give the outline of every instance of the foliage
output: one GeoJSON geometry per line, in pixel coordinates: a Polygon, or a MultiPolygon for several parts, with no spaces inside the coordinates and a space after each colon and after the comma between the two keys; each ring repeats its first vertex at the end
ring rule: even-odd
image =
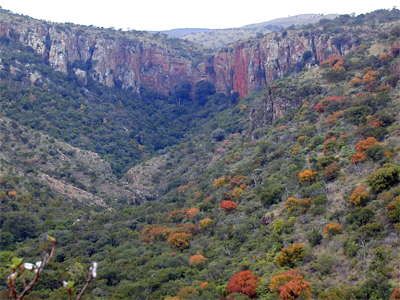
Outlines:
{"type": "Polygon", "coordinates": [[[192,235],[188,233],[180,232],[175,232],[177,233],[172,233],[168,236],[167,241],[171,246],[179,250],[183,250],[190,247],[190,240],[192,237],[192,235]]]}
{"type": "Polygon", "coordinates": [[[205,229],[214,223],[214,220],[210,218],[204,218],[199,221],[199,225],[201,229],[205,229]]]}
{"type": "Polygon", "coordinates": [[[256,295],[257,291],[257,286],[259,279],[259,278],[254,275],[251,271],[247,270],[246,271],[242,271],[235,274],[231,277],[229,281],[227,286],[227,290],[229,293],[233,293],[237,292],[242,293],[251,297],[256,295]]]}
{"type": "Polygon", "coordinates": [[[207,257],[206,259],[203,255],[199,254],[195,254],[197,255],[192,255],[189,259],[189,264],[192,265],[198,265],[203,263],[207,261],[207,257]]]}
{"type": "Polygon", "coordinates": [[[358,206],[363,205],[369,200],[369,193],[366,188],[367,187],[361,186],[356,186],[358,187],[354,188],[349,197],[349,201],[353,204],[358,206]]]}
{"type": "Polygon", "coordinates": [[[294,197],[290,197],[286,200],[285,204],[285,208],[290,212],[296,211],[305,212],[311,205],[311,200],[310,198],[302,199],[300,200],[294,197]]]}
{"type": "Polygon", "coordinates": [[[274,184],[276,185],[268,185],[262,188],[260,192],[259,191],[259,196],[261,201],[264,206],[267,206],[280,202],[283,193],[285,189],[283,185],[279,184],[274,184]]]}
{"type": "Polygon", "coordinates": [[[388,216],[392,222],[400,222],[400,196],[397,196],[394,200],[389,203],[386,207],[388,211],[388,216]]]}
{"type": "Polygon", "coordinates": [[[287,247],[282,248],[275,258],[275,261],[278,265],[283,266],[293,267],[297,265],[298,263],[304,259],[305,255],[305,249],[303,244],[297,243],[295,243],[287,247]]]}
{"type": "Polygon", "coordinates": [[[331,236],[342,233],[343,229],[343,228],[340,224],[336,223],[328,223],[330,224],[326,224],[322,231],[330,236],[331,236]]]}
{"type": "Polygon", "coordinates": [[[314,246],[319,245],[323,238],[323,237],[319,230],[315,229],[310,230],[312,231],[307,232],[307,239],[311,245],[312,246],[314,246]]]}
{"type": "Polygon", "coordinates": [[[302,273],[298,270],[294,269],[295,270],[290,270],[273,276],[269,285],[269,289],[273,292],[277,292],[281,300],[293,300],[298,299],[303,296],[307,299],[311,298],[311,292],[310,288],[311,286],[309,282],[305,281],[302,273]]]}
{"type": "Polygon", "coordinates": [[[229,200],[225,200],[220,202],[220,206],[224,211],[229,212],[236,210],[236,208],[239,206],[234,202],[229,200]]]}
{"type": "Polygon", "coordinates": [[[396,184],[400,181],[400,166],[399,166],[395,164],[385,164],[384,166],[378,169],[369,176],[367,180],[368,183],[372,189],[372,190],[376,192],[380,192],[396,184]]]}
{"type": "Polygon", "coordinates": [[[315,180],[318,173],[316,171],[312,170],[306,170],[299,172],[297,175],[300,182],[313,182],[315,180]]]}

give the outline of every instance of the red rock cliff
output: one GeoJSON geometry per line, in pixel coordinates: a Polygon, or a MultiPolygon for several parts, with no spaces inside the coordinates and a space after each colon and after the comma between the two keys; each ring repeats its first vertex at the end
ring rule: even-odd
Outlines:
{"type": "Polygon", "coordinates": [[[342,55],[347,54],[356,44],[351,34],[342,37],[342,41],[338,41],[338,38],[334,35],[331,36],[316,32],[311,34],[307,34],[297,31],[288,32],[285,37],[278,37],[278,34],[269,34],[260,39],[243,42],[229,48],[222,50],[215,54],[208,69],[211,69],[213,74],[211,77],[215,83],[218,91],[223,92],[229,92],[233,91],[238,92],[241,97],[246,96],[251,91],[265,86],[268,82],[281,77],[293,71],[301,69],[302,66],[312,63],[317,63],[326,59],[332,54],[342,55]],[[304,63],[303,54],[310,50],[313,56],[304,63]]]}

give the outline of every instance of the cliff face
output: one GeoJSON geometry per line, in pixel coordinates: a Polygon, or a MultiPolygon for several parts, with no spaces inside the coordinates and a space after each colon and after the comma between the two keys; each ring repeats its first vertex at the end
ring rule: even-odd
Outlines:
{"type": "Polygon", "coordinates": [[[64,73],[73,72],[83,80],[87,82],[88,76],[97,81],[110,87],[117,86],[137,90],[141,87],[146,87],[167,94],[171,89],[184,80],[191,80],[193,71],[191,60],[182,56],[170,47],[156,40],[149,40],[147,36],[140,36],[136,39],[122,36],[117,30],[110,34],[104,30],[86,28],[82,29],[77,26],[60,25],[28,19],[28,23],[21,16],[16,20],[0,19],[0,36],[17,40],[25,45],[30,46],[46,60],[56,70],[64,73]]]}
{"type": "Polygon", "coordinates": [[[180,82],[187,81],[194,83],[205,78],[214,83],[218,91],[226,93],[237,92],[243,97],[253,90],[264,86],[269,82],[299,68],[300,65],[304,65],[303,54],[308,51],[312,51],[312,57],[306,63],[318,63],[333,54],[345,54],[353,48],[355,39],[350,34],[338,41],[337,37],[317,32],[305,34],[299,31],[290,31],[283,36],[279,33],[268,34],[264,38],[252,40],[236,44],[228,48],[223,49],[196,65],[189,47],[180,52],[166,43],[161,43],[155,38],[138,34],[138,38],[133,38],[120,32],[96,29],[71,25],[61,25],[43,22],[31,19],[27,22],[21,17],[14,19],[0,18],[0,36],[15,39],[31,47],[58,71],[76,73],[85,83],[89,77],[110,87],[117,86],[138,90],[142,86],[166,94],[170,93],[180,82]]]}
{"type": "Polygon", "coordinates": [[[218,91],[225,92],[233,91],[238,92],[241,97],[246,96],[251,91],[264,86],[269,82],[293,71],[299,70],[304,65],[318,63],[326,59],[331,55],[343,55],[349,52],[355,45],[353,37],[349,35],[344,39],[342,43],[335,42],[336,37],[318,33],[305,35],[295,31],[289,33],[283,38],[277,38],[277,34],[270,34],[261,39],[240,43],[235,46],[216,53],[212,61],[212,65],[208,69],[212,70],[214,81],[218,91]],[[305,62],[302,55],[308,51],[312,51],[312,56],[305,62]]]}

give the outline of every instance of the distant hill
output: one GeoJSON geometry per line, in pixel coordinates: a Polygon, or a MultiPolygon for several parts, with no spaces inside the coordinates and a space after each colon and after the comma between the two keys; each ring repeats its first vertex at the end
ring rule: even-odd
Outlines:
{"type": "Polygon", "coordinates": [[[182,38],[186,36],[191,34],[195,34],[205,32],[213,31],[215,29],[201,28],[177,28],[179,29],[174,29],[162,31],[150,31],[150,33],[162,33],[166,34],[170,37],[177,38],[182,38]]]}
{"type": "Polygon", "coordinates": [[[336,18],[339,14],[330,14],[326,15],[322,14],[299,14],[301,15],[290,16],[282,18],[279,18],[264,22],[247,25],[246,25],[241,28],[266,28],[264,27],[269,26],[288,27],[294,25],[301,25],[317,23],[319,20],[324,19],[332,19],[336,18]]]}
{"type": "Polygon", "coordinates": [[[333,19],[339,15],[335,14],[330,14],[326,15],[320,14],[303,14],[287,17],[274,19],[266,22],[251,24],[236,28],[219,29],[197,28],[181,28],[163,31],[153,31],[150,33],[164,33],[170,37],[181,38],[196,43],[201,44],[203,47],[211,49],[216,49],[238,41],[253,38],[257,36],[271,32],[278,31],[293,25],[298,26],[308,24],[313,24],[318,22],[322,19],[333,19]]]}

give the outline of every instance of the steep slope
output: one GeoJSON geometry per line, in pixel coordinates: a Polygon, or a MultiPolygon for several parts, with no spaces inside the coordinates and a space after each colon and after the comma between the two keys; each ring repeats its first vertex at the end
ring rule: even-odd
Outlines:
{"type": "MultiPolygon", "coordinates": [[[[181,144],[170,148],[162,156],[153,158],[128,172],[128,180],[146,177],[147,170],[155,175],[143,185],[157,191],[160,196],[139,206],[120,206],[108,212],[84,214],[68,228],[53,228],[51,233],[59,238],[60,255],[50,269],[47,285],[38,287],[37,298],[62,299],[67,295],[61,286],[61,280],[70,280],[72,275],[61,272],[65,264],[76,268],[90,261],[99,261],[99,278],[87,297],[98,299],[286,299],[287,292],[295,298],[356,300],[375,299],[388,299],[398,285],[399,244],[400,148],[399,131],[400,87],[399,83],[400,49],[400,31],[394,26],[389,32],[382,23],[382,32],[359,40],[359,45],[346,56],[331,56],[320,65],[271,83],[267,89],[260,90],[210,118],[181,144]]],[[[9,256],[23,256],[32,261],[39,253],[34,240],[23,239],[23,244],[8,243],[9,256]]]]}
{"type": "MultiPolygon", "coordinates": [[[[76,76],[68,77],[40,63],[40,57],[11,38],[2,41],[2,111],[14,120],[1,117],[1,177],[0,181],[1,227],[0,277],[7,278],[13,257],[23,257],[28,261],[35,261],[41,254],[41,236],[45,231],[58,238],[57,255],[30,297],[34,299],[68,299],[62,280],[74,281],[78,286],[85,284],[82,271],[91,260],[99,263],[98,278],[85,296],[90,299],[296,299],[307,298],[337,300],[389,299],[391,293],[399,293],[398,284],[400,204],[399,110],[400,106],[400,28],[397,24],[399,10],[379,11],[363,17],[342,17],[340,21],[308,28],[317,34],[318,49],[301,58],[321,60],[320,66],[311,63],[298,72],[285,76],[296,60],[291,58],[293,48],[303,54],[307,40],[303,32],[287,31],[288,38],[273,42],[265,38],[233,46],[250,50],[255,45],[264,46],[269,43],[280,50],[276,53],[264,48],[258,53],[268,53],[258,65],[268,64],[270,57],[280,59],[279,53],[284,53],[286,67],[274,72],[278,75],[256,85],[250,85],[246,78],[255,73],[252,50],[245,51],[233,68],[231,50],[227,50],[226,68],[244,80],[237,88],[245,98],[240,100],[215,93],[212,86],[203,81],[196,93],[202,104],[192,105],[187,88],[183,88],[175,98],[157,97],[141,98],[125,90],[81,83],[76,76]],[[184,109],[190,118],[199,120],[181,140],[147,161],[145,156],[119,180],[110,172],[110,166],[95,153],[121,155],[118,150],[128,137],[115,128],[131,128],[129,113],[135,113],[152,123],[163,115],[149,116],[148,111],[156,98],[184,109]],[[93,147],[94,137],[87,132],[105,131],[113,134],[93,152],[82,150],[45,135],[62,136],[70,127],[78,140],[83,135],[85,148],[93,147]],[[149,195],[141,206],[127,205],[136,190],[149,195]],[[54,133],[58,120],[65,118],[86,126],[64,126],[54,133]],[[121,110],[121,96],[126,96],[135,110],[121,110]],[[88,204],[96,202],[98,196],[110,209],[88,204]],[[115,139],[118,145],[111,149],[106,146],[115,139]],[[42,133],[21,126],[25,122],[42,133]],[[122,123],[117,122],[119,115],[128,115],[122,123]],[[34,95],[51,90],[51,96],[34,95]],[[71,88],[76,96],[65,98],[71,88]],[[137,106],[145,104],[146,109],[137,111],[137,106]],[[91,115],[101,122],[90,123],[91,115]],[[107,109],[94,109],[105,103],[107,109]],[[92,109],[80,107],[81,101],[92,109]]],[[[5,295],[6,283],[0,282],[0,296],[5,295]]],[[[170,126],[177,115],[168,114],[167,122],[170,126]]]]}
{"type": "Polygon", "coordinates": [[[212,90],[194,88],[198,102],[192,101],[191,88],[186,88],[184,81],[172,96],[167,97],[142,88],[140,95],[128,89],[106,87],[90,79],[86,82],[79,75],[62,73],[55,71],[43,61],[41,57],[30,48],[12,39],[4,38],[0,40],[0,67],[0,109],[3,114],[21,124],[46,133],[53,137],[64,141],[74,146],[98,153],[110,163],[114,172],[120,175],[143,157],[177,142],[196,125],[200,125],[205,116],[210,115],[222,108],[230,105],[230,97],[215,95],[217,103],[212,101],[206,106],[198,104],[202,98],[201,93],[216,93],[212,90]]]}

